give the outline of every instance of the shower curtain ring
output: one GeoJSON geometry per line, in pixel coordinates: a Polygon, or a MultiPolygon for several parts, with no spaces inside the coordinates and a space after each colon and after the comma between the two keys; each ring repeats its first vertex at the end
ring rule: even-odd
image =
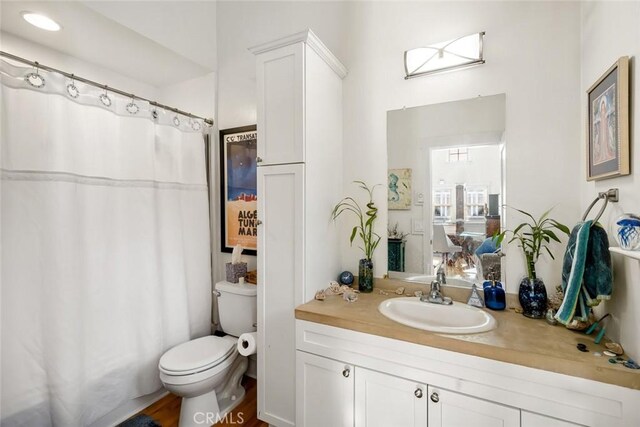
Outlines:
{"type": "Polygon", "coordinates": [[[101,95],[100,96],[99,98],[101,102],[104,106],[109,107],[113,104],[112,103],[111,99],[108,94],[108,87],[109,86],[105,85],[104,86],[105,93],[101,95]]]}
{"type": "Polygon", "coordinates": [[[34,63],[34,68],[35,72],[28,73],[24,78],[25,82],[32,86],[36,88],[40,88],[44,87],[45,83],[45,79],[39,75],[39,64],[36,60],[34,63]]]}
{"type": "Polygon", "coordinates": [[[79,91],[75,85],[74,73],[73,75],[72,73],[70,77],[72,82],[68,84],[66,88],[69,96],[73,98],[77,98],[79,95],[79,91]]]}
{"type": "Polygon", "coordinates": [[[135,105],[135,95],[133,94],[131,94],[131,101],[130,103],[126,105],[126,109],[129,113],[133,115],[138,113],[139,109],[139,107],[136,103],[135,105]]]}

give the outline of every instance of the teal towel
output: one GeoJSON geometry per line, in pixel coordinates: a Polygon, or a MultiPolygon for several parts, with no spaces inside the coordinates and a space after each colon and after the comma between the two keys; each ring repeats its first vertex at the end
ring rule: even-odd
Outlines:
{"type": "Polygon", "coordinates": [[[606,232],[600,225],[590,220],[577,224],[572,231],[570,237],[564,257],[562,277],[562,286],[564,293],[564,299],[555,317],[560,323],[567,325],[574,319],[584,321],[588,319],[590,308],[597,305],[603,300],[608,300],[612,292],[612,286],[613,280],[610,253],[608,249],[608,238],[606,232]]]}

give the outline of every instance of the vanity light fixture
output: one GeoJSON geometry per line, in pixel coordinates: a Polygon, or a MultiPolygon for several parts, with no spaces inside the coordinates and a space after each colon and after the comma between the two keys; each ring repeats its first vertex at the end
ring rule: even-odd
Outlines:
{"type": "Polygon", "coordinates": [[[434,44],[429,46],[412,49],[404,52],[405,79],[453,70],[465,68],[485,63],[483,56],[483,39],[486,32],[481,32],[434,44]]]}
{"type": "Polygon", "coordinates": [[[30,24],[44,30],[49,31],[59,31],[62,26],[52,19],[44,15],[37,13],[22,11],[21,14],[24,20],[30,24]]]}

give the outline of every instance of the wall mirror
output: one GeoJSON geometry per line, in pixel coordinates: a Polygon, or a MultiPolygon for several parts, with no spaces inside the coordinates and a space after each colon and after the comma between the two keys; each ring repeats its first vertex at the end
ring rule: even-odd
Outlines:
{"type": "Polygon", "coordinates": [[[505,94],[501,94],[464,100],[391,111],[387,113],[388,169],[388,277],[429,284],[440,267],[445,271],[448,285],[469,286],[473,283],[480,283],[491,274],[505,281],[500,251],[495,248],[491,236],[504,225],[506,140],[505,142],[505,94]]]}

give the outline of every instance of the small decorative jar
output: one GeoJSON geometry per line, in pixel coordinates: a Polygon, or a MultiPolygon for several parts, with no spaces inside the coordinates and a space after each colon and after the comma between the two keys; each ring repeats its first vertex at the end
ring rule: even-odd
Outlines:
{"type": "Polygon", "coordinates": [[[616,235],[616,239],[622,249],[629,250],[636,250],[640,249],[640,217],[632,214],[624,214],[618,218],[616,222],[618,229],[616,235]]]}

